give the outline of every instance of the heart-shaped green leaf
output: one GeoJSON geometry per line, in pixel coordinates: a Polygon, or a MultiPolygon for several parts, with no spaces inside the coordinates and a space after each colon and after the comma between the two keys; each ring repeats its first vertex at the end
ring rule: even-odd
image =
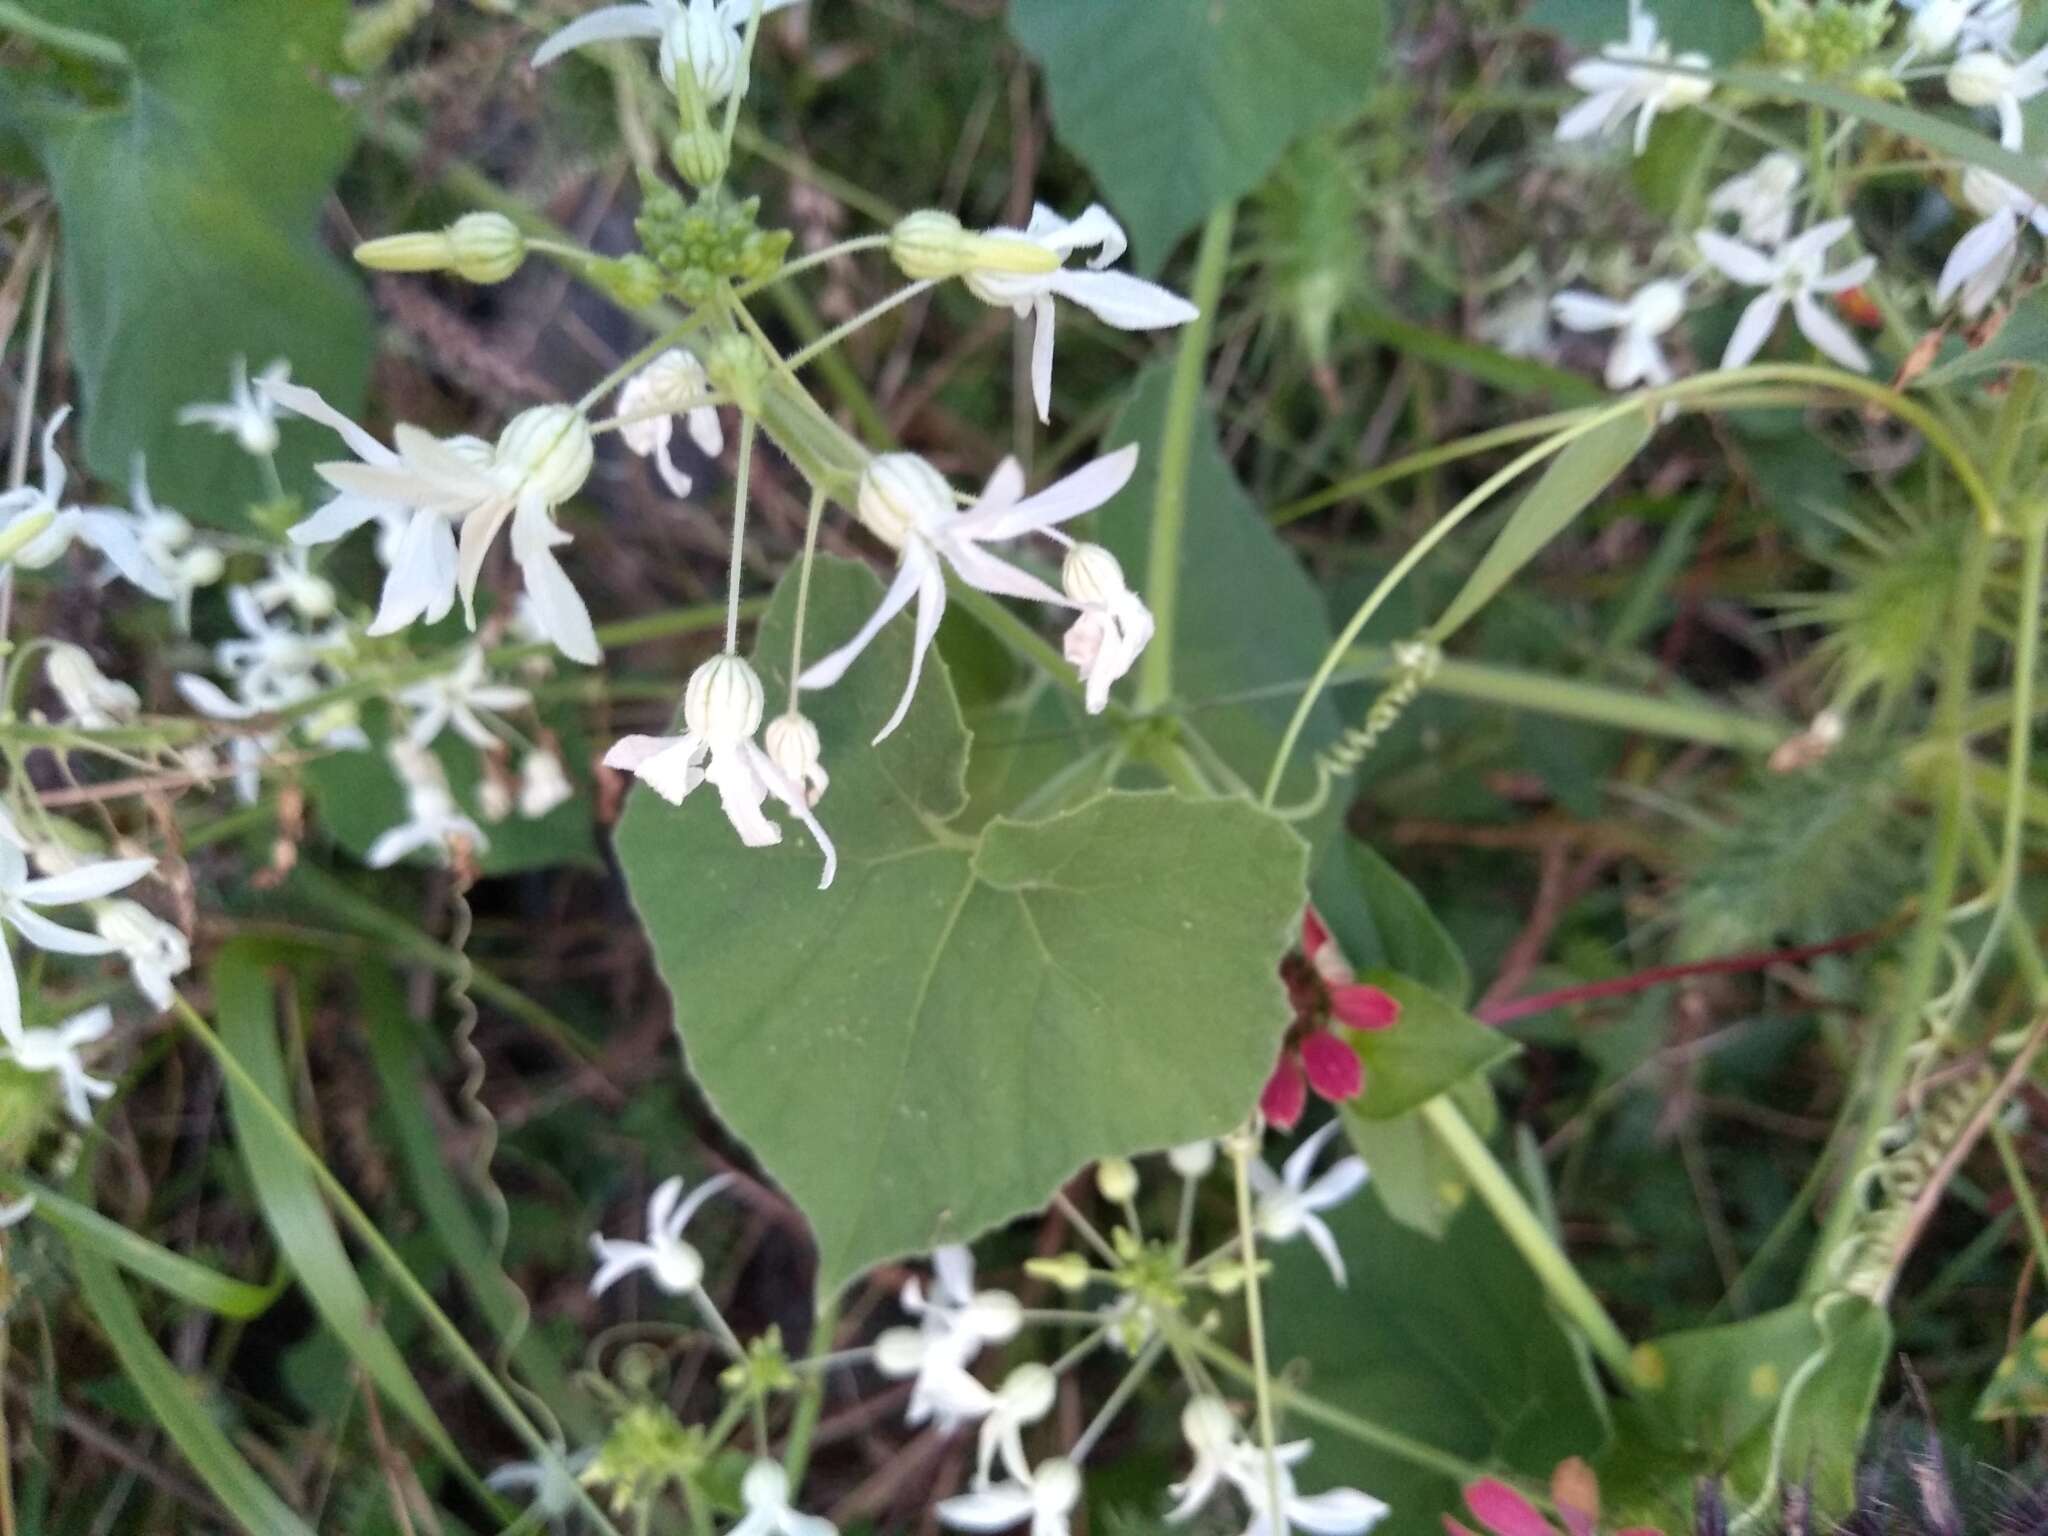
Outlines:
{"type": "MultiPolygon", "coordinates": [[[[720,1115],[805,1211],[820,1245],[820,1291],[829,1293],[875,1261],[970,1236],[1040,1205],[1086,1161],[1220,1134],[1250,1110],[1288,1016],[1277,972],[1304,899],[1304,846],[1284,824],[1241,801],[1193,801],[1166,794],[1107,794],[1043,822],[993,821],[971,838],[950,824],[964,807],[968,735],[944,667],[933,661],[903,726],[878,748],[867,745],[899,694],[909,659],[909,625],[893,624],[837,687],[803,701],[823,736],[832,785],[818,812],[840,851],[835,886],[818,891],[819,852],[798,832],[775,850],[742,848],[708,790],[677,807],[637,792],[617,832],[622,864],[675,1005],[689,1066],[720,1115]]],[[[814,654],[845,639],[877,601],[881,586],[867,569],[827,559],[813,573],[808,634],[814,654]]],[[[779,594],[760,632],[757,664],[775,710],[786,695],[794,583],[779,594]]]]}

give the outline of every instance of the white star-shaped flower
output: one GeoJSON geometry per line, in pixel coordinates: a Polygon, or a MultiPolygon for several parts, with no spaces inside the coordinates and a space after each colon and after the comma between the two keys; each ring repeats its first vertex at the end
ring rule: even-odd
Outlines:
{"type": "Polygon", "coordinates": [[[1789,237],[1796,208],[1796,195],[1804,181],[1805,169],[1799,158],[1783,151],[1765,156],[1753,169],[1722,184],[1711,196],[1707,207],[1712,214],[1736,217],[1741,238],[1759,247],[1777,247],[1789,237]]]}
{"type": "Polygon", "coordinates": [[[125,958],[136,986],[160,1011],[170,1007],[175,995],[173,980],[191,968],[190,946],[182,931],[127,897],[91,902],[95,930],[125,958]]]}
{"type": "Polygon", "coordinates": [[[679,417],[692,441],[708,458],[723,452],[724,436],[717,408],[707,403],[712,390],[701,361],[685,349],[675,348],[665,353],[630,378],[622,388],[615,405],[620,437],[632,453],[652,461],[668,489],[679,498],[688,498],[694,484],[674,462],[669,451],[679,417]]]}
{"type": "Polygon", "coordinates": [[[56,439],[70,413],[68,407],[54,413],[45,427],[42,443],[42,485],[24,486],[0,495],[0,538],[27,533],[32,522],[42,524],[13,554],[9,563],[24,569],[44,570],[63,557],[74,543],[84,543],[105,557],[113,573],[155,598],[169,602],[175,594],[163,571],[146,555],[128,515],[105,508],[87,508],[63,505],[69,474],[56,447],[56,439]]]}
{"type": "Polygon", "coordinates": [[[226,572],[226,558],[214,544],[198,540],[191,522],[178,511],[158,505],[148,485],[144,458],[139,453],[134,460],[131,478],[131,505],[127,517],[144,560],[157,571],[167,586],[175,624],[181,633],[189,632],[192,601],[196,590],[217,583],[226,572]]]}
{"type": "Polygon", "coordinates": [[[1194,321],[1200,312],[1185,299],[1156,284],[1126,273],[1104,270],[1123,255],[1129,242],[1121,226],[1105,208],[1093,204],[1071,222],[1043,204],[1036,206],[1025,230],[995,227],[982,232],[987,239],[1022,241],[1039,246],[1064,260],[1077,250],[1094,249],[1096,253],[1082,270],[1061,266],[1042,274],[971,267],[961,275],[968,289],[984,302],[1033,318],[1034,332],[1030,372],[1035,406],[1041,422],[1049,421],[1056,324],[1055,298],[1076,303],[1110,326],[1130,332],[1174,327],[1194,321]]]}
{"type": "Polygon", "coordinates": [[[647,1241],[613,1240],[594,1233],[589,1242],[599,1265],[590,1285],[591,1295],[599,1295],[630,1274],[646,1271],[660,1289],[677,1297],[695,1292],[702,1280],[705,1265],[699,1252],[682,1238],[689,1222],[705,1202],[734,1182],[731,1174],[720,1174],[706,1180],[686,1196],[686,1183],[680,1176],[667,1179],[655,1189],[647,1205],[647,1241]]]}
{"type": "Polygon", "coordinates": [[[1347,1200],[1368,1182],[1368,1169],[1363,1159],[1355,1155],[1343,1157],[1319,1177],[1311,1178],[1314,1166],[1325,1145],[1341,1130],[1341,1122],[1334,1118],[1307,1139],[1287,1158],[1278,1177],[1261,1161],[1252,1160],[1246,1172],[1256,1194],[1254,1221],[1260,1238],[1278,1244],[1305,1235],[1324,1260],[1339,1288],[1346,1285],[1345,1266],[1333,1234],[1320,1215],[1347,1200]]]}
{"type": "Polygon", "coordinates": [[[1963,174],[1963,199],[1984,218],[1960,239],[1944,265],[1936,290],[1936,303],[1944,305],[1957,298],[1965,316],[1974,319],[1990,307],[2019,259],[2022,231],[2029,224],[2048,237],[2048,206],[1994,174],[1973,166],[1963,174]]]}
{"type": "Polygon", "coordinates": [[[1053,1458],[1042,1463],[1028,1476],[944,1500],[935,1509],[941,1523],[956,1529],[979,1533],[1000,1531],[1028,1523],[1030,1536],[1069,1536],[1072,1513],[1079,1503],[1082,1489],[1080,1470],[1066,1458],[1053,1458]]]}
{"type": "Polygon", "coordinates": [[[1342,1487],[1307,1496],[1297,1490],[1292,1469],[1310,1454],[1313,1443],[1305,1440],[1277,1446],[1270,1460],[1256,1445],[1242,1444],[1226,1473],[1251,1511],[1244,1536],[1286,1536],[1295,1526],[1319,1536],[1362,1536],[1388,1514],[1388,1505],[1357,1489],[1342,1487]]]}
{"type": "Polygon", "coordinates": [[[723,812],[748,848],[779,845],[783,831],[764,814],[763,804],[771,793],[815,837],[825,858],[820,890],[830,885],[836,872],[836,849],[812,813],[809,800],[753,739],[763,714],[763,689],[751,666],[737,655],[721,655],[699,666],[686,685],[683,712],[685,731],[676,737],[628,736],[616,743],[605,756],[606,766],[632,773],[673,804],[679,804],[702,783],[709,781],[718,791],[723,812]]]}
{"type": "Polygon", "coordinates": [[[107,678],[87,651],[69,642],[51,642],[45,658],[45,675],[71,722],[86,730],[106,729],[132,721],[141,708],[140,696],[131,685],[107,678]]]}
{"type": "Polygon", "coordinates": [[[1136,467],[1138,448],[1134,445],[1094,461],[1037,494],[1026,498],[1023,471],[1014,459],[1005,459],[972,509],[961,511],[945,478],[921,457],[898,452],[871,460],[858,492],[858,512],[863,523],[901,553],[898,572],[877,609],[848,642],[804,671],[798,682],[803,689],[820,689],[835,684],[890,620],[916,601],[914,648],[909,677],[898,705],[874,739],[877,744],[895,730],[908,711],[946,606],[946,567],[979,591],[1074,607],[1062,593],[982,547],[1047,530],[1102,505],[1124,487],[1136,467]]]}
{"type": "Polygon", "coordinates": [[[1188,1476],[1170,1485],[1168,1492],[1176,1502],[1165,1518],[1170,1525],[1187,1521],[1207,1505],[1229,1475],[1243,1446],[1242,1432],[1227,1405],[1218,1398],[1196,1394],[1183,1409],[1179,1424],[1193,1457],[1188,1476]]]}
{"type": "MultiPolygon", "coordinates": [[[[29,944],[46,952],[82,956],[100,956],[115,952],[117,946],[108,939],[60,925],[43,915],[43,909],[75,905],[106,897],[135,883],[156,868],[154,858],[134,858],[79,862],[69,869],[39,877],[33,877],[18,835],[10,825],[0,832],[0,921],[14,928],[29,944]]],[[[20,993],[10,950],[0,933],[0,1038],[13,1042],[21,1035],[20,993]]]]}
{"type": "Polygon", "coordinates": [[[113,1083],[90,1076],[83,1063],[83,1048],[104,1038],[113,1028],[112,1010],[102,1005],[74,1016],[51,1028],[18,1029],[0,1042],[0,1058],[31,1074],[56,1074],[69,1116],[82,1127],[91,1125],[93,1101],[110,1097],[116,1089],[113,1083]]]}
{"type": "Polygon", "coordinates": [[[382,833],[365,852],[365,863],[374,868],[385,868],[415,853],[426,852],[447,860],[459,842],[481,853],[489,848],[489,840],[474,820],[462,812],[454,798],[440,761],[430,752],[402,739],[392,742],[387,754],[406,792],[408,820],[382,833]]]}
{"type": "Polygon", "coordinates": [[[538,1461],[519,1461],[503,1464],[486,1476],[485,1485],[498,1492],[527,1494],[531,1509],[547,1522],[559,1522],[578,1506],[580,1492],[578,1478],[597,1457],[594,1448],[564,1455],[554,1455],[538,1461]]]}
{"type": "Polygon", "coordinates": [[[276,387],[290,382],[291,364],[282,358],[268,365],[252,386],[246,358],[238,356],[231,363],[230,398],[224,403],[198,403],[181,408],[176,418],[180,425],[200,425],[234,438],[244,452],[259,459],[276,452],[280,439],[273,392],[276,387]]]}
{"type": "Polygon", "coordinates": [[[513,685],[492,682],[488,674],[488,660],[481,647],[470,647],[451,670],[403,688],[396,694],[399,702],[414,713],[406,733],[415,746],[427,747],[450,726],[465,740],[483,751],[495,751],[500,741],[480,717],[477,711],[499,713],[526,708],[531,702],[529,691],[513,685]]]}
{"type": "Polygon", "coordinates": [[[318,690],[318,679],[327,651],[341,642],[338,634],[307,634],[271,618],[248,587],[233,587],[227,593],[229,609],[243,637],[220,642],[215,649],[215,665],[234,683],[241,701],[258,709],[274,709],[296,702],[318,690]]]}
{"type": "Polygon", "coordinates": [[[336,594],[332,583],[311,569],[309,550],[302,547],[289,551],[281,551],[272,555],[267,576],[252,586],[251,590],[260,607],[267,613],[287,604],[300,618],[309,622],[319,622],[332,617],[336,607],[336,594]]]}
{"type": "MultiPolygon", "coordinates": [[[[671,91],[678,89],[678,66],[686,61],[706,106],[717,106],[737,90],[743,93],[747,84],[741,76],[742,33],[754,8],[754,0],[641,0],[637,3],[606,6],[583,16],[550,36],[532,58],[533,67],[543,67],[568,52],[597,43],[620,40],[650,40],[659,42],[659,69],[671,91]]],[[[761,0],[760,9],[764,15],[799,2],[795,0],[761,0]]]]}
{"type": "Polygon", "coordinates": [[[1711,67],[1706,55],[1692,51],[1673,58],[1670,45],[1661,38],[1657,20],[1635,0],[1630,0],[1628,40],[1605,46],[1598,58],[1581,61],[1569,71],[1569,82],[1587,96],[1561,118],[1555,136],[1564,143],[1616,132],[1632,114],[1636,117],[1634,151],[1643,153],[1658,114],[1704,102],[1712,93],[1711,80],[1669,71],[1668,64],[1698,70],[1711,67]]]}
{"type": "Polygon", "coordinates": [[[1723,368],[1738,368],[1755,359],[1775,329],[1789,303],[1800,331],[1828,358],[1850,371],[1867,371],[1870,359],[1848,329],[1820,300],[1848,291],[1867,281],[1878,267],[1875,257],[1864,256],[1831,273],[1825,270],[1829,249],[1853,232],[1853,222],[1845,218],[1815,225],[1771,253],[1708,229],[1695,236],[1701,253],[1711,265],[1736,282],[1764,290],[1748,306],[1735,327],[1722,361],[1723,368]]]}
{"type": "Polygon", "coordinates": [[[905,1420],[913,1426],[934,1419],[948,1427],[972,1416],[973,1391],[962,1387],[959,1379],[984,1346],[1013,1338],[1022,1326],[1022,1308],[1013,1296],[998,1290],[975,1291],[972,1251],[962,1245],[949,1245],[933,1252],[934,1291],[929,1295],[914,1277],[906,1282],[900,1297],[904,1310],[919,1320],[918,1326],[886,1329],[875,1341],[876,1370],[893,1379],[915,1378],[905,1420]]]}
{"type": "Polygon", "coordinates": [[[742,1480],[741,1499],[746,1512],[728,1536],[836,1536],[836,1528],[829,1520],[799,1511],[791,1504],[788,1474],[779,1463],[764,1458],[752,1462],[742,1480]]]}
{"type": "Polygon", "coordinates": [[[1950,67],[1946,82],[1951,98],[1961,105],[1994,111],[2000,123],[2000,141],[2008,150],[2019,151],[2023,146],[2025,127],[2023,113],[2025,104],[2048,90],[2048,46],[2015,63],[1988,48],[1964,54],[1950,67]]]}
{"type": "Polygon", "coordinates": [[[2018,0],[1900,0],[1901,5],[1913,15],[1907,33],[1912,56],[1946,53],[1949,49],[2009,51],[2016,37],[2020,15],[2018,0]]]}
{"type": "Polygon", "coordinates": [[[1552,302],[1559,324],[1581,333],[1618,332],[1605,372],[1609,388],[1622,391],[1643,383],[1658,386],[1672,382],[1674,376],[1659,340],[1679,323],[1685,312],[1687,293],[1685,283],[1666,279],[1651,282],[1623,302],[1580,291],[1561,292],[1552,302]]]}

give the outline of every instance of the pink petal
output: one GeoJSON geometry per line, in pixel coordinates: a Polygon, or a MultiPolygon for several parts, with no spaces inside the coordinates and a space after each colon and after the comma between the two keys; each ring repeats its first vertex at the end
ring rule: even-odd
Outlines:
{"type": "Polygon", "coordinates": [[[1591,1466],[1582,1458],[1572,1457],[1559,1464],[1552,1476],[1551,1499],[1570,1536],[1596,1536],[1600,1511],[1600,1491],[1597,1476],[1591,1466]]]}
{"type": "Polygon", "coordinates": [[[1362,1094],[1364,1084],[1363,1067],[1356,1053],[1348,1044],[1327,1031],[1314,1033],[1303,1040],[1300,1055],[1310,1086],[1324,1099],[1340,1104],[1362,1094]]]}
{"type": "Polygon", "coordinates": [[[1291,1130],[1299,1121],[1306,1107],[1307,1087],[1300,1062],[1291,1049],[1284,1052],[1263,1090],[1260,1099],[1261,1112],[1270,1125],[1280,1130],[1291,1130]]]}
{"type": "Polygon", "coordinates": [[[1332,1013],[1339,1022],[1352,1029],[1374,1031],[1390,1028],[1398,1021],[1402,1007],[1398,1000],[1379,988],[1364,984],[1350,984],[1333,987],[1330,992],[1332,1013]]]}
{"type": "Polygon", "coordinates": [[[1558,1536],[1554,1529],[1524,1496],[1504,1483],[1493,1479],[1480,1479],[1464,1489],[1465,1500],[1473,1515],[1496,1536],[1558,1536]]]}
{"type": "Polygon", "coordinates": [[[1302,924],[1302,948],[1304,954],[1312,963],[1320,950],[1331,941],[1329,933],[1313,906],[1304,909],[1302,924]]]}

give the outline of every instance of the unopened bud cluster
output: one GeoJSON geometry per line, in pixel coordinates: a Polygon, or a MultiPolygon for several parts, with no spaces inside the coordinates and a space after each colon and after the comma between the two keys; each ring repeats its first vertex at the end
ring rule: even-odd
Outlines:
{"type": "Polygon", "coordinates": [[[643,201],[636,227],[643,249],[665,276],[674,296],[694,307],[710,301],[720,282],[757,282],[773,275],[782,266],[792,237],[791,232],[764,230],[758,227],[759,198],[735,202],[715,195],[701,196],[692,204],[678,190],[649,175],[642,181],[643,201]]]}

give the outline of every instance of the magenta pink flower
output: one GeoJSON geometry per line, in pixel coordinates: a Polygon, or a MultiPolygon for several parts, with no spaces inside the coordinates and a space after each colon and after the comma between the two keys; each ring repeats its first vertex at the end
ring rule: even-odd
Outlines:
{"type": "Polygon", "coordinates": [[[1299,1123],[1311,1090],[1330,1103],[1343,1103],[1361,1096],[1365,1086],[1364,1067],[1346,1031],[1376,1031],[1392,1027],[1400,1019],[1400,1002],[1378,987],[1360,983],[1312,906],[1304,909],[1301,952],[1284,960],[1281,970],[1295,1014],[1279,1059],[1261,1095],[1260,1108],[1268,1124],[1285,1131],[1299,1123]]]}
{"type": "MultiPolygon", "coordinates": [[[[1501,1480],[1487,1478],[1474,1481],[1463,1490],[1467,1509],[1490,1536],[1561,1536],[1558,1530],[1526,1496],[1501,1480]]],[[[1552,1477],[1551,1500],[1567,1536],[1597,1536],[1600,1528],[1600,1495],[1598,1481],[1591,1467],[1580,1458],[1571,1458],[1559,1465],[1552,1477]]],[[[1447,1513],[1441,1518],[1448,1536],[1476,1536],[1472,1529],[1447,1513]]],[[[1653,1528],[1628,1528],[1616,1532],[1614,1536],[1663,1536],[1653,1528]]]]}

